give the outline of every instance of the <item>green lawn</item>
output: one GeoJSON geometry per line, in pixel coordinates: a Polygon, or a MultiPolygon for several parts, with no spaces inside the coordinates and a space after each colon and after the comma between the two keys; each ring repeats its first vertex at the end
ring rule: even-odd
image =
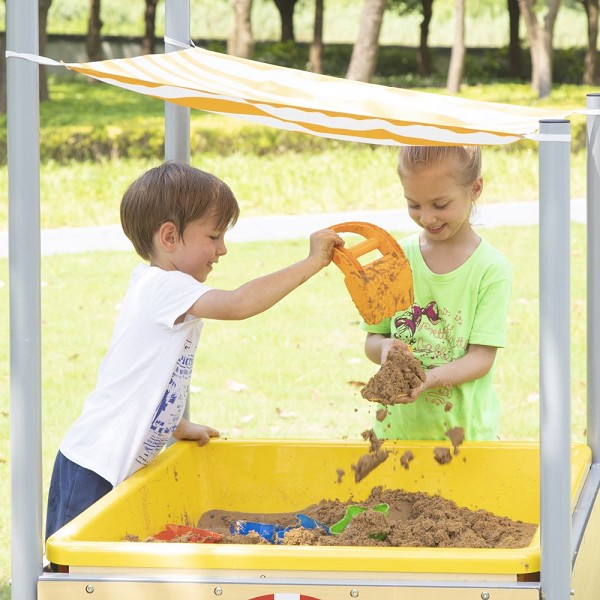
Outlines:
{"type": "MultiPolygon", "coordinates": [[[[357,315],[336,266],[331,265],[267,313],[243,322],[207,322],[197,354],[191,401],[191,419],[213,425],[226,437],[301,438],[360,438],[360,433],[370,425],[373,409],[360,397],[360,382],[366,382],[377,368],[364,357],[357,315]]],[[[131,253],[97,253],[46,257],[42,260],[43,379],[43,471],[45,496],[53,458],[62,435],[79,412],[83,400],[93,387],[98,366],[108,344],[118,306],[136,257],[131,253]]],[[[538,326],[537,227],[502,227],[482,231],[483,235],[505,252],[513,264],[515,280],[510,313],[508,347],[498,354],[495,382],[503,403],[502,439],[532,440],[538,437],[538,326]]],[[[572,388],[573,440],[585,440],[585,227],[572,225],[572,314],[582,316],[572,321],[572,388]]],[[[208,280],[211,285],[228,288],[305,256],[308,242],[301,241],[230,244],[229,253],[208,280]]],[[[10,510],[8,428],[8,347],[3,344],[0,348],[0,472],[0,548],[10,548],[10,510]]],[[[0,323],[2,338],[8,340],[8,288],[7,260],[0,260],[0,323]]],[[[0,588],[10,577],[10,560],[3,558],[0,569],[0,588]]]]}

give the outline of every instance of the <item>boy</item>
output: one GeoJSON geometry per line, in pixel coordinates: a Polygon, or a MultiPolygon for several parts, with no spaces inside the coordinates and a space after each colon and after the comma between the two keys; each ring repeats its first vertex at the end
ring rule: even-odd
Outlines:
{"type": "Polygon", "coordinates": [[[156,457],[169,438],[196,440],[201,446],[220,433],[211,427],[192,423],[182,416],[186,404],[195,351],[199,340],[204,318],[230,320],[244,319],[265,311],[330,263],[334,245],[343,245],[343,240],[330,229],[311,234],[309,256],[288,267],[248,282],[232,291],[213,289],[204,283],[212,268],[227,251],[224,240],[225,232],[236,223],[239,213],[238,203],[229,187],[217,177],[185,164],[168,162],[148,171],[131,184],[121,202],[121,221],[123,229],[138,254],[150,263],[134,269],[108,351],[100,367],[96,388],[86,400],[82,412],[62,441],[55,463],[49,492],[46,531],[46,539],[117,485],[156,457]]]}

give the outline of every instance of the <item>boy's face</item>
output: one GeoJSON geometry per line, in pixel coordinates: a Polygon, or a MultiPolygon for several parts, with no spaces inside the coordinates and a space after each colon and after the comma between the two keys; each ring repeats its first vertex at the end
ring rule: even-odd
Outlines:
{"type": "Polygon", "coordinates": [[[224,238],[225,232],[216,229],[217,220],[214,216],[193,221],[187,225],[182,235],[177,238],[174,249],[169,260],[176,269],[193,277],[198,281],[204,282],[213,268],[213,264],[217,263],[220,257],[227,253],[224,238]]]}

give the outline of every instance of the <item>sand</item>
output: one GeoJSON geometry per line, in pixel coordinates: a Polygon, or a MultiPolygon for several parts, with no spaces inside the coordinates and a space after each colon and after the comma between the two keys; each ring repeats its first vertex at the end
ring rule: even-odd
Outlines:
{"type": "MultiPolygon", "coordinates": [[[[420,492],[410,492],[400,489],[385,489],[379,486],[374,488],[367,499],[358,504],[368,509],[354,517],[340,535],[328,535],[324,529],[291,528],[279,543],[286,545],[417,547],[513,548],[525,547],[529,545],[537,528],[536,524],[517,521],[482,510],[474,510],[458,506],[452,501],[437,495],[430,495],[420,492]],[[382,503],[390,505],[388,514],[375,511],[372,507],[382,503]]],[[[218,510],[207,511],[199,520],[198,527],[223,534],[222,544],[265,544],[270,543],[257,534],[237,535],[231,533],[230,526],[238,520],[293,526],[297,523],[296,514],[302,513],[329,527],[343,518],[348,506],[357,503],[334,500],[322,500],[318,503],[294,512],[273,514],[241,513],[218,510]]]]}
{"type": "Polygon", "coordinates": [[[389,354],[386,361],[369,381],[361,391],[362,398],[382,404],[386,406],[401,403],[408,403],[414,401],[410,396],[410,392],[421,385],[425,380],[425,374],[419,360],[409,350],[393,349],[389,354]]]}

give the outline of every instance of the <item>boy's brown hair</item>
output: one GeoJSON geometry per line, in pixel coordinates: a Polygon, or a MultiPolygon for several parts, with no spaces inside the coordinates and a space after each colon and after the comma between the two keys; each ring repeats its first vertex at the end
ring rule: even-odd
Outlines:
{"type": "Polygon", "coordinates": [[[461,167],[452,173],[459,184],[467,186],[474,182],[481,174],[481,150],[479,146],[406,146],[401,148],[399,152],[397,172],[400,177],[417,172],[421,169],[436,165],[453,157],[461,167]]]}
{"type": "Polygon", "coordinates": [[[217,230],[224,231],[235,225],[239,215],[239,207],[236,199],[229,186],[215,176],[186,164],[169,161],[147,171],[132,183],[123,196],[120,210],[121,224],[124,232],[132,243],[137,253],[145,260],[150,260],[153,252],[153,237],[163,223],[170,222],[175,224],[179,235],[183,236],[186,227],[190,222],[213,215],[217,215],[217,230]]]}

